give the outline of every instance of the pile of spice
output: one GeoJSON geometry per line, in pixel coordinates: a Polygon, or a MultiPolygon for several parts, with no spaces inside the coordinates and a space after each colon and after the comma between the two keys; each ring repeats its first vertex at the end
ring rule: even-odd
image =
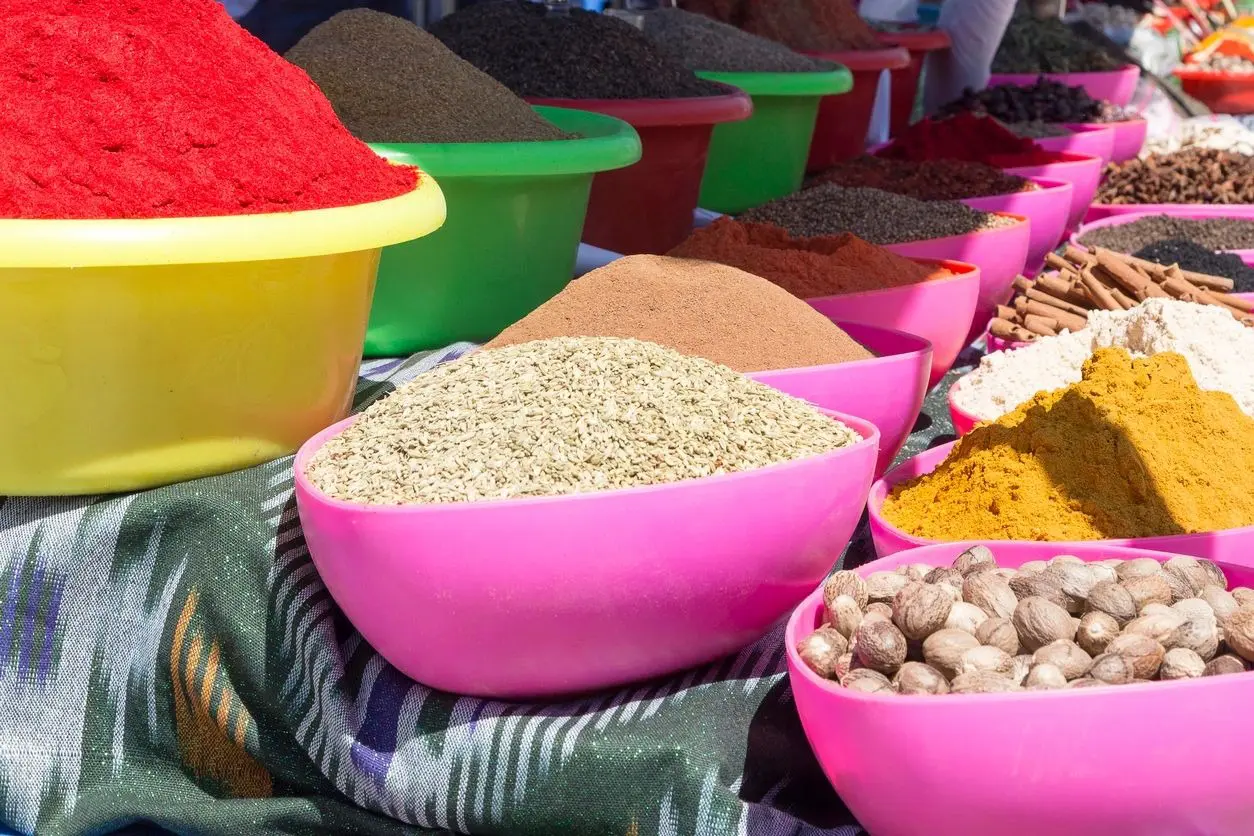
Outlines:
{"type": "Polygon", "coordinates": [[[861,440],[858,433],[807,404],[717,364],[639,340],[583,337],[552,339],[478,352],[420,376],[365,410],[351,426],[316,452],[305,471],[313,486],[335,499],[369,505],[466,502],[574,494],[677,482],[707,476],[753,470],[846,447],[861,440]]]}
{"type": "Polygon", "coordinates": [[[1009,194],[1037,189],[1036,185],[1030,180],[981,163],[946,160],[932,160],[917,162],[864,155],[838,164],[815,176],[809,184],[830,183],[846,187],[873,188],[926,201],[945,200],[959,200],[965,198],[1009,194]]]}
{"type": "Polygon", "coordinates": [[[1144,157],[1156,154],[1168,154],[1187,148],[1206,148],[1230,152],[1235,154],[1254,155],[1254,133],[1239,120],[1229,115],[1209,115],[1182,120],[1169,135],[1148,138],[1140,155],[1144,157]]]}
{"type": "Polygon", "coordinates": [[[1128,311],[1094,312],[1084,330],[1044,339],[1016,351],[989,353],[953,392],[955,404],[984,422],[995,420],[1031,399],[1037,392],[1054,390],[1080,381],[1083,364],[1094,351],[1103,348],[1122,348],[1137,356],[1152,356],[1171,351],[1185,358],[1198,385],[1204,390],[1226,392],[1244,413],[1254,416],[1254,378],[1248,372],[1248,359],[1254,351],[1254,331],[1243,327],[1216,308],[1156,298],[1128,311]]]}
{"type": "Polygon", "coordinates": [[[1020,4],[1013,15],[994,58],[992,69],[993,73],[1051,73],[1108,71],[1117,69],[1122,65],[1100,47],[1076,33],[1058,18],[1036,19],[1025,5],[1020,4]]]}
{"type": "Polygon", "coordinates": [[[1254,449],[1254,419],[1243,413],[1229,394],[1199,389],[1183,356],[1170,352],[1136,360],[1121,348],[1101,348],[1085,362],[1080,383],[1041,394],[990,424],[981,424],[961,439],[935,471],[895,487],[883,506],[883,515],[891,524],[913,536],[946,541],[973,539],[1086,541],[1095,539],[1147,537],[1216,531],[1254,524],[1254,471],[1240,452],[1254,449]]]}
{"type": "Polygon", "coordinates": [[[926,118],[915,123],[897,135],[888,145],[876,152],[877,156],[889,159],[920,161],[947,159],[996,164],[999,158],[1023,157],[1022,165],[1035,160],[1035,155],[1046,154],[1042,159],[1053,160],[1054,156],[1042,151],[1032,139],[1020,137],[996,119],[986,116],[965,112],[943,119],[926,118]]]}
{"type": "Polygon", "coordinates": [[[458,143],[564,140],[567,136],[493,78],[470,65],[418,26],[400,17],[364,8],[344,11],[313,29],[284,56],[306,71],[332,103],[338,116],[354,135],[369,143],[458,143]]]}
{"type": "Polygon", "coordinates": [[[1244,75],[1254,73],[1254,60],[1241,56],[1215,53],[1211,53],[1205,56],[1187,62],[1183,66],[1191,70],[1200,70],[1208,72],[1244,75]]]}
{"type": "Polygon", "coordinates": [[[1146,246],[1133,254],[1135,258],[1166,266],[1176,265],[1180,270],[1230,279],[1233,283],[1233,293],[1254,293],[1254,269],[1245,264],[1241,257],[1233,253],[1215,252],[1194,242],[1180,239],[1165,239],[1146,246]]]}
{"type": "Polygon", "coordinates": [[[1084,328],[1092,311],[1126,311],[1149,299],[1174,299],[1219,308],[1244,325],[1254,325],[1254,304],[1232,295],[1234,283],[1231,279],[1184,270],[1174,265],[1165,266],[1100,248],[1088,252],[1068,246],[1061,257],[1053,253],[1046,256],[1046,265],[1058,272],[1040,275],[1034,282],[1019,276],[1014,282],[1015,296],[1010,306],[1000,305],[988,329],[992,335],[1004,339],[1029,342],[1036,338],[1084,328]]]}
{"type": "Polygon", "coordinates": [[[1079,238],[1081,243],[1089,247],[1102,247],[1124,253],[1129,253],[1163,240],[1178,239],[1193,242],[1211,250],[1232,249],[1254,249],[1254,220],[1231,218],[1183,218],[1158,214],[1146,216],[1126,223],[1092,229],[1079,238]]]}
{"type": "Polygon", "coordinates": [[[708,226],[697,230],[669,254],[673,256],[728,264],[766,279],[801,300],[903,286],[951,276],[952,272],[918,263],[897,255],[850,234],[800,238],[773,224],[744,222],[725,217],[708,226]]]}
{"type": "Polygon", "coordinates": [[[1050,138],[1067,136],[1071,134],[1070,130],[1059,125],[1049,123],[1039,120],[1006,123],[1006,127],[1017,136],[1024,138],[1050,138]]]}
{"type": "Polygon", "coordinates": [[[856,4],[848,0],[680,0],[678,5],[685,10],[703,15],[797,50],[808,52],[836,52],[850,50],[865,50],[881,48],[875,31],[858,13],[856,4]]]}
{"type": "Polygon", "coordinates": [[[1237,204],[1254,203],[1254,157],[1206,148],[1189,148],[1171,154],[1150,156],[1108,166],[1094,202],[1101,204],[1158,204],[1162,203],[1237,204]]]}
{"type": "Polygon", "coordinates": [[[977,92],[969,89],[959,98],[941,108],[937,115],[950,117],[964,112],[988,115],[1008,123],[1019,123],[1037,120],[1048,124],[1061,123],[1090,123],[1123,121],[1130,117],[1124,110],[1103,100],[1094,99],[1083,86],[1073,86],[1041,76],[1035,83],[1029,86],[1009,85],[996,85],[977,92]]]}
{"type": "Polygon", "coordinates": [[[121,219],[253,214],[348,206],[396,197],[414,189],[417,171],[388,164],[344,128],[328,101],[308,77],[240,28],[215,0],[80,0],[71,4],[12,0],[4,5],[0,76],[0,217],[34,219],[121,219]]]}
{"type": "Polygon", "coordinates": [[[1012,226],[1019,221],[1009,216],[977,211],[955,201],[925,201],[877,189],[841,187],[831,183],[823,183],[749,210],[738,217],[742,221],[777,225],[797,237],[833,236],[848,232],[878,246],[961,235],[976,231],[1012,226]]]}
{"type": "Polygon", "coordinates": [[[741,372],[749,372],[832,364],[868,359],[874,356],[824,316],[792,294],[762,278],[723,264],[659,256],[637,255],[621,258],[580,278],[487,344],[487,349],[562,336],[585,336],[634,338],[666,346],[686,355],[699,356],[741,372]]]}
{"type": "Polygon", "coordinates": [[[1220,566],[1209,560],[1177,555],[1161,563],[1152,558],[1110,559],[1088,562],[1070,554],[1027,562],[1015,569],[998,567],[994,552],[984,545],[964,550],[949,567],[911,564],[862,576],[847,570],[835,573],[824,583],[822,625],[798,643],[797,654],[814,673],[858,692],[911,695],[974,694],[1085,688],[1246,673],[1254,660],[1254,588],[1231,587],[1220,566]]]}
{"type": "Polygon", "coordinates": [[[833,69],[833,64],[801,55],[783,45],[705,16],[675,8],[661,8],[644,15],[644,33],[662,50],[693,71],[734,72],[818,72],[833,69]]]}
{"type": "Polygon", "coordinates": [[[660,49],[636,27],[616,17],[574,8],[559,14],[548,13],[545,5],[527,0],[503,0],[467,6],[433,24],[428,30],[451,50],[522,97],[540,98],[603,99],[677,98],[725,95],[730,88],[697,78],[690,69],[660,49]]]}

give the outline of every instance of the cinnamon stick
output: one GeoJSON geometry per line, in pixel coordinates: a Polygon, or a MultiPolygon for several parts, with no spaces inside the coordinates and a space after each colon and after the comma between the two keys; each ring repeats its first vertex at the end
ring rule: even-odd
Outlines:
{"type": "Polygon", "coordinates": [[[1110,291],[1116,302],[1120,305],[1123,310],[1128,310],[1136,306],[1138,302],[1125,294],[1117,288],[1110,288],[1110,291]]]}
{"type": "Polygon", "coordinates": [[[1064,258],[1076,265],[1083,266],[1091,266],[1096,264],[1096,258],[1093,254],[1078,248],[1072,245],[1068,245],[1064,251],[1064,258]]]}
{"type": "Polygon", "coordinates": [[[1004,340],[1024,342],[1030,342],[1036,339],[1036,335],[1015,323],[998,318],[991,320],[989,327],[990,334],[1004,340]]]}
{"type": "MultiPolygon", "coordinates": [[[[1074,304],[1078,307],[1084,308],[1088,302],[1084,294],[1074,289],[1072,281],[1061,276],[1040,275],[1032,285],[1032,289],[1064,301],[1074,304]]],[[[1071,275],[1078,280],[1078,276],[1073,273],[1071,275]]]]}
{"type": "Polygon", "coordinates": [[[1098,280],[1087,266],[1080,274],[1080,280],[1086,292],[1093,301],[1097,308],[1101,310],[1123,310],[1123,306],[1116,301],[1109,289],[1098,280]]]}
{"type": "MultiPolygon", "coordinates": [[[[1184,278],[1191,283],[1209,290],[1216,290],[1224,292],[1231,292],[1235,286],[1233,280],[1222,277],[1196,273],[1189,271],[1181,271],[1184,278]]],[[[1130,262],[1149,269],[1156,267],[1162,267],[1151,262],[1130,256],[1126,257],[1130,262]]]]}
{"type": "Polygon", "coordinates": [[[1024,294],[1027,298],[1062,310],[1082,318],[1087,318],[1087,309],[1051,294],[1043,292],[1034,288],[1028,288],[1024,294]]]}
{"type": "Polygon", "coordinates": [[[1058,326],[1057,321],[1043,317],[1029,314],[1024,316],[1024,328],[1033,333],[1043,336],[1056,336],[1058,332],[1058,326]]]}
{"type": "Polygon", "coordinates": [[[1230,294],[1202,289],[1209,295],[1225,305],[1246,313],[1254,312],[1254,303],[1242,299],[1230,294]]]}
{"type": "Polygon", "coordinates": [[[1150,277],[1140,273],[1130,265],[1120,260],[1117,254],[1102,248],[1095,248],[1095,255],[1097,266],[1131,297],[1139,301],[1156,296],[1165,297],[1166,293],[1158,287],[1150,277]]]}
{"type": "Polygon", "coordinates": [[[1011,322],[1015,322],[1017,318],[1017,312],[1014,308],[1003,305],[998,305],[996,317],[1011,322]]]}
{"type": "Polygon", "coordinates": [[[1162,282],[1161,287],[1175,298],[1182,300],[1201,304],[1216,305],[1223,305],[1220,303],[1212,300],[1199,289],[1182,278],[1176,277],[1168,277],[1162,282]]]}
{"type": "Polygon", "coordinates": [[[1062,271],[1072,270],[1073,264],[1062,257],[1051,251],[1045,258],[1045,265],[1055,270],[1062,271]]]}
{"type": "Polygon", "coordinates": [[[1027,316],[1034,315],[1056,322],[1058,328],[1073,331],[1081,330],[1087,325],[1086,318],[1035,300],[1020,296],[1016,303],[1022,302],[1022,310],[1017,303],[1015,309],[1021,313],[1026,321],[1027,316]]]}

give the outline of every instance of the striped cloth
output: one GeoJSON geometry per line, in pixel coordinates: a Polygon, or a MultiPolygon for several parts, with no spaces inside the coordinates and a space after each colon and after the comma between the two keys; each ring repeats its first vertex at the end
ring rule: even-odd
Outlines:
{"type": "MultiPolygon", "coordinates": [[[[403,677],[373,652],[336,609],[309,559],[292,498],[290,457],[249,470],[121,496],[0,500],[0,820],[16,832],[55,836],[111,832],[145,822],[186,834],[457,833],[556,836],[723,834],[852,836],[861,832],[818,768],[803,735],[786,680],[780,628],[735,656],[670,678],[548,706],[469,699],[430,690],[403,677]]],[[[359,409],[403,381],[469,349],[462,344],[402,361],[373,362],[364,368],[356,401],[359,409]]],[[[946,382],[933,392],[907,453],[947,439],[946,382]]],[[[847,559],[860,562],[871,554],[864,525],[847,559]]]]}

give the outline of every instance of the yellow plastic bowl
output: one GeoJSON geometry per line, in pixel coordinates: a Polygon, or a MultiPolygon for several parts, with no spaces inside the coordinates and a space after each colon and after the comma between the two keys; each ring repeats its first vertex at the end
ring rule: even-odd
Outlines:
{"type": "Polygon", "coordinates": [[[247,467],[294,452],[307,438],[344,417],[351,405],[381,248],[429,234],[443,223],[446,205],[436,181],[424,175],[414,191],[396,198],[358,206],[277,214],[176,219],[76,221],[0,220],[0,495],[64,495],[134,490],[247,467]]]}

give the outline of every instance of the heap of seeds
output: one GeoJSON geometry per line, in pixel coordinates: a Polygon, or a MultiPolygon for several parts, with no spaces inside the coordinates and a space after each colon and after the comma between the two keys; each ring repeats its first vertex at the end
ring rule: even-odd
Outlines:
{"type": "Polygon", "coordinates": [[[795,236],[808,237],[839,235],[847,231],[873,244],[884,245],[960,235],[979,230],[1004,227],[1018,222],[1013,217],[977,211],[955,201],[924,201],[871,188],[843,188],[827,182],[749,210],[740,216],[741,221],[776,224],[795,236]]]}
{"type": "Polygon", "coordinates": [[[750,72],[817,72],[830,70],[834,65],[798,54],[782,44],[749,33],[727,24],[677,8],[662,8],[645,15],[644,32],[657,46],[693,71],[750,72]]]}
{"type": "Polygon", "coordinates": [[[1097,228],[1085,233],[1079,241],[1087,247],[1101,247],[1124,253],[1131,253],[1160,241],[1175,239],[1190,241],[1214,251],[1254,248],[1254,220],[1238,218],[1184,218],[1159,214],[1142,217],[1127,223],[1097,228]]]}
{"type": "Polygon", "coordinates": [[[685,356],[652,343],[619,338],[565,337],[482,351],[422,375],[366,410],[353,425],[322,447],[310,460],[305,473],[314,486],[335,499],[364,504],[450,503],[573,494],[669,483],[719,474],[746,471],[827,452],[856,443],[861,436],[807,404],[707,360],[685,356]]]}

